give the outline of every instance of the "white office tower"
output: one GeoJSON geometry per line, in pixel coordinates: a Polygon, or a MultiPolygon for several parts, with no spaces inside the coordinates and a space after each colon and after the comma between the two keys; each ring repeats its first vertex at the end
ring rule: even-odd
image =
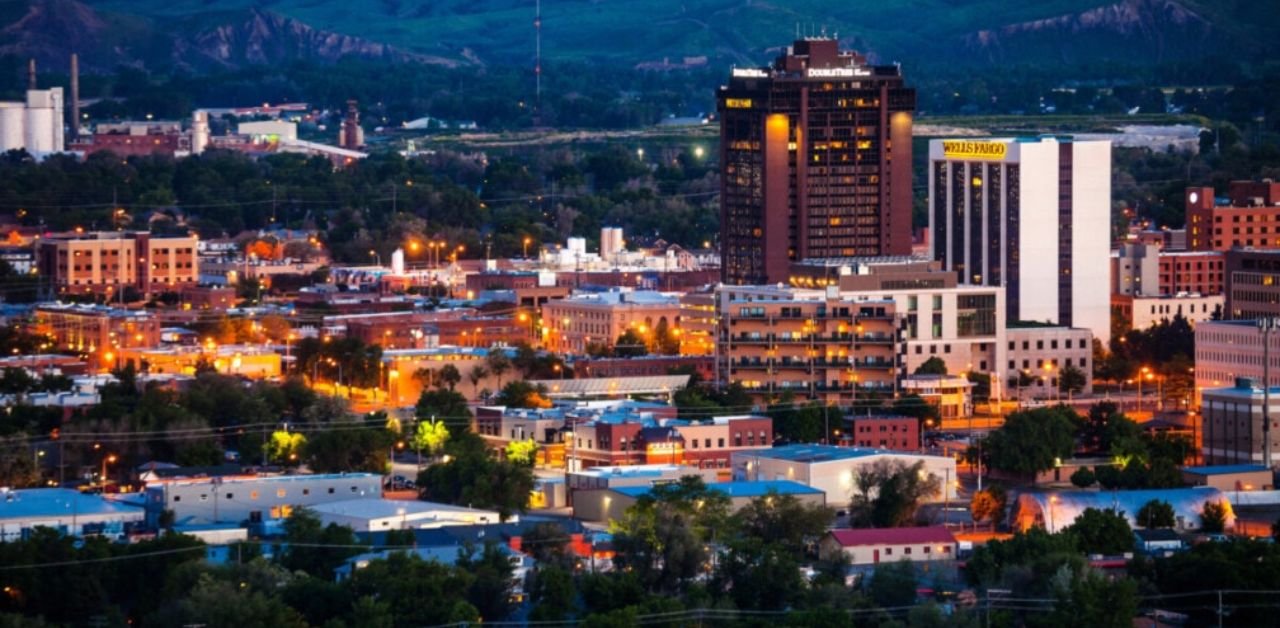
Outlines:
{"type": "Polygon", "coordinates": [[[931,140],[928,178],[931,257],[957,273],[960,283],[1006,287],[1007,320],[1039,321],[1092,330],[1094,336],[1106,344],[1110,334],[1109,293],[1110,280],[1111,150],[1110,141],[1076,141],[1069,137],[1044,136],[1027,138],[931,140]]]}
{"type": "Polygon", "coordinates": [[[624,247],[623,228],[619,227],[605,227],[601,229],[600,250],[600,257],[607,262],[614,262],[616,256],[625,250],[624,247]]]}
{"type": "Polygon", "coordinates": [[[63,90],[60,86],[44,90],[28,90],[27,95],[25,138],[25,149],[33,155],[41,155],[63,151],[65,147],[64,136],[64,101],[63,90]]]}

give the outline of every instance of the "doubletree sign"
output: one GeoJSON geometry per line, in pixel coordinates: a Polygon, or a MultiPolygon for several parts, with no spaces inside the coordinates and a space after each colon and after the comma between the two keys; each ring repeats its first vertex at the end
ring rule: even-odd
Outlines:
{"type": "Polygon", "coordinates": [[[943,141],[944,157],[953,158],[973,158],[991,160],[1003,160],[1007,152],[1007,144],[1003,142],[955,141],[943,141]]]}

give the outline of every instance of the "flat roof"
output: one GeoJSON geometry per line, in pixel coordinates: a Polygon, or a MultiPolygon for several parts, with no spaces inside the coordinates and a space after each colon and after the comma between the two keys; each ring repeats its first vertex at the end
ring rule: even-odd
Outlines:
{"type": "Polygon", "coordinates": [[[1184,467],[1182,470],[1187,473],[1204,476],[1226,474],[1264,472],[1269,470],[1265,465],[1243,464],[1233,464],[1231,465],[1215,465],[1191,467],[1184,467]]]}
{"type": "Polygon", "coordinates": [[[936,456],[880,449],[857,447],[840,447],[829,445],[803,444],[795,444],[757,450],[742,454],[757,458],[766,458],[807,463],[814,463],[850,460],[880,455],[920,458],[946,458],[942,456],[936,456]]]}
{"type": "Polygon", "coordinates": [[[308,506],[312,510],[321,514],[352,516],[373,519],[401,516],[413,516],[433,513],[461,515],[469,514],[497,518],[496,511],[470,508],[454,505],[413,500],[365,499],[351,499],[308,506]]]}
{"type": "Polygon", "coordinates": [[[57,488],[37,488],[35,489],[16,489],[0,492],[0,520],[7,519],[42,517],[112,515],[144,515],[141,508],[96,494],[85,494],[73,489],[57,488]]]}
{"type": "Polygon", "coordinates": [[[222,484],[236,484],[256,482],[289,483],[328,481],[337,480],[362,480],[377,479],[380,483],[382,475],[367,473],[332,473],[330,474],[314,474],[263,476],[210,477],[192,478],[176,478],[168,485],[208,484],[212,481],[222,484]]]}
{"type": "Polygon", "coordinates": [[[640,465],[592,467],[572,472],[573,475],[592,477],[631,478],[642,477],[660,477],[665,474],[683,471],[690,471],[696,474],[700,469],[687,465],[661,464],[647,464],[640,465]]]}
{"type": "MultiPolygon", "coordinates": [[[[766,480],[762,481],[739,481],[710,483],[706,485],[708,489],[723,492],[731,498],[751,498],[764,496],[772,492],[783,495],[824,494],[821,490],[791,480],[766,480]]],[[[653,488],[649,486],[632,486],[610,489],[619,493],[632,497],[638,498],[650,492],[653,488]]]]}
{"type": "Polygon", "coordinates": [[[932,526],[930,527],[881,528],[851,529],[837,529],[830,532],[833,538],[843,547],[850,547],[872,545],[896,545],[941,543],[952,544],[957,540],[945,526],[932,526]]]}
{"type": "Polygon", "coordinates": [[[549,397],[601,395],[617,395],[670,393],[686,387],[691,375],[667,375],[661,376],[616,377],[607,378],[530,380],[529,384],[545,386],[549,397]]]}

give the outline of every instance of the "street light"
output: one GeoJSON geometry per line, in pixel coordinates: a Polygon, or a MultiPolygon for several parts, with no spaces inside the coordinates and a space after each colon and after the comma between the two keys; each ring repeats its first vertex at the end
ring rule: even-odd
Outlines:
{"type": "Polygon", "coordinates": [[[528,260],[528,256],[527,252],[528,248],[531,243],[531,238],[526,236],[523,240],[523,253],[522,257],[528,260]]]}
{"type": "Polygon", "coordinates": [[[105,488],[107,481],[107,464],[113,464],[117,461],[117,457],[113,454],[105,455],[102,461],[102,471],[100,476],[101,486],[105,488]]]}
{"type": "Polygon", "coordinates": [[[380,268],[382,265],[380,255],[373,249],[369,250],[369,255],[375,258],[377,264],[380,268]]]}

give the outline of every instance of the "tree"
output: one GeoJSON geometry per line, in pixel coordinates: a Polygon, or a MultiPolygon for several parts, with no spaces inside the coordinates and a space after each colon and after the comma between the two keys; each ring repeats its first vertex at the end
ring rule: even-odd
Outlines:
{"type": "Polygon", "coordinates": [[[461,382],[462,376],[457,367],[451,364],[446,364],[439,370],[438,378],[441,386],[447,386],[450,391],[453,392],[457,384],[461,382]]]}
{"type": "Polygon", "coordinates": [[[488,370],[483,366],[479,364],[475,364],[470,370],[467,375],[468,381],[472,384],[473,390],[473,395],[479,398],[479,385],[489,374],[488,370]]]}
{"type": "Polygon", "coordinates": [[[506,619],[511,610],[510,602],[512,583],[513,566],[507,553],[496,542],[488,541],[478,552],[469,546],[464,546],[457,563],[458,570],[472,575],[473,579],[466,592],[467,599],[479,612],[483,621],[496,622],[506,619]]]}
{"type": "Polygon", "coordinates": [[[1097,482],[1095,475],[1088,467],[1081,466],[1071,475],[1070,480],[1073,485],[1079,488],[1088,488],[1097,482]]]}
{"type": "Polygon", "coordinates": [[[453,504],[496,509],[504,521],[513,514],[525,510],[535,482],[531,467],[507,461],[493,460],[482,438],[471,431],[453,433],[442,450],[448,457],[448,462],[433,464],[418,474],[418,485],[425,499],[453,504]]]}
{"type": "Polygon", "coordinates": [[[284,522],[285,548],[280,563],[290,570],[304,571],[323,580],[333,580],[334,570],[349,557],[360,553],[355,547],[358,542],[352,530],[332,523],[324,527],[314,512],[306,508],[296,508],[284,522]]]}
{"type": "Polygon", "coordinates": [[[305,436],[300,433],[281,430],[273,432],[268,448],[268,454],[271,460],[278,464],[289,465],[296,465],[305,448],[307,440],[305,436]]]}
{"type": "Polygon", "coordinates": [[[1065,392],[1069,395],[1080,393],[1088,383],[1086,374],[1078,368],[1071,364],[1067,364],[1061,370],[1059,374],[1059,388],[1061,392],[1065,392]]]}
{"type": "Polygon", "coordinates": [[[1201,530],[1206,533],[1222,533],[1225,529],[1228,511],[1226,506],[1218,502],[1208,502],[1204,506],[1200,515],[1201,523],[1201,530]]]}
{"type": "Polygon", "coordinates": [[[486,364],[489,370],[497,379],[497,385],[501,388],[503,375],[511,369],[512,363],[505,350],[500,348],[490,349],[486,357],[486,364]]]}
{"type": "Polygon", "coordinates": [[[635,330],[630,328],[625,330],[619,335],[614,344],[613,353],[615,357],[640,357],[648,354],[647,346],[642,336],[635,330]]]}
{"type": "Polygon", "coordinates": [[[576,594],[571,573],[559,565],[552,564],[543,567],[533,576],[530,589],[534,607],[528,618],[533,622],[563,621],[573,610],[576,594]]]}
{"type": "Polygon", "coordinates": [[[770,542],[760,537],[749,536],[739,538],[729,543],[729,551],[719,559],[712,582],[715,589],[728,593],[737,608],[781,611],[791,608],[799,599],[805,587],[801,578],[797,554],[781,544],[770,542]]]}
{"type": "Polygon", "coordinates": [[[370,596],[388,604],[399,625],[417,626],[473,623],[480,619],[480,612],[464,597],[476,578],[466,571],[434,561],[429,561],[405,552],[393,552],[384,560],[372,560],[366,567],[356,570],[345,583],[348,594],[356,598],[370,596]]]}
{"type": "Polygon", "coordinates": [[[851,525],[858,527],[899,527],[909,525],[913,520],[920,501],[926,496],[936,494],[941,487],[941,480],[935,475],[925,473],[924,461],[909,466],[899,461],[882,460],[858,468],[854,475],[854,491],[850,514],[851,525]]]}
{"type": "Polygon", "coordinates": [[[535,385],[523,380],[517,380],[508,383],[494,398],[492,402],[497,405],[513,408],[546,408],[551,406],[550,401],[545,397],[546,389],[543,385],[535,385]]]}
{"type": "Polygon", "coordinates": [[[531,467],[535,465],[538,446],[537,442],[532,438],[524,440],[514,440],[509,443],[505,450],[506,459],[511,462],[531,467]]]}
{"type": "Polygon", "coordinates": [[[729,499],[724,493],[708,489],[700,477],[688,476],[674,483],[656,485],[627,510],[622,519],[611,524],[616,551],[614,562],[617,569],[634,572],[648,591],[669,593],[681,591],[685,585],[703,571],[709,557],[708,548],[718,528],[722,527],[728,515],[729,499]]]}
{"type": "Polygon", "coordinates": [[[780,495],[771,490],[764,496],[753,499],[731,517],[732,527],[743,537],[763,539],[798,558],[824,534],[834,519],[834,512],[830,507],[805,504],[792,495],[780,495]]]}
{"type": "Polygon", "coordinates": [[[428,421],[418,421],[413,440],[415,450],[420,452],[424,450],[431,456],[437,455],[444,447],[450,436],[449,430],[444,422],[435,420],[428,421]]]}
{"type": "Polygon", "coordinates": [[[1110,509],[1102,510],[1087,507],[1071,525],[1066,527],[1062,532],[1073,537],[1079,550],[1087,554],[1119,555],[1133,550],[1134,543],[1133,533],[1124,515],[1110,509]]]}
{"type": "Polygon", "coordinates": [[[917,367],[914,372],[915,375],[947,375],[948,371],[945,361],[937,356],[932,356],[926,360],[917,367]]]}
{"type": "Polygon", "coordinates": [[[441,421],[453,434],[469,431],[473,416],[465,398],[460,394],[451,390],[439,389],[423,390],[415,407],[415,415],[419,422],[426,421],[441,421]]]}
{"type": "Polygon", "coordinates": [[[914,417],[919,420],[922,432],[928,424],[938,425],[941,416],[937,406],[929,403],[917,394],[910,394],[893,401],[893,412],[898,415],[914,417]]]}
{"type": "Polygon", "coordinates": [[[1052,468],[1059,460],[1069,457],[1074,449],[1074,428],[1071,409],[1062,407],[1028,409],[1010,414],[1002,427],[990,433],[984,442],[983,454],[988,467],[1022,475],[1031,475],[1052,468]]]}
{"type": "Polygon", "coordinates": [[[318,473],[365,472],[382,474],[387,471],[389,450],[396,441],[395,434],[383,428],[359,428],[344,430],[324,430],[316,432],[306,441],[303,451],[304,458],[312,471],[318,473]]]}
{"type": "Polygon", "coordinates": [[[1067,570],[1064,575],[1070,578],[1069,584],[1057,590],[1058,601],[1052,613],[1046,619],[1046,626],[1085,626],[1107,628],[1128,628],[1135,623],[1134,618],[1139,609],[1138,583],[1132,578],[1109,578],[1091,570],[1067,570]]]}
{"type": "Polygon", "coordinates": [[[970,509],[972,518],[976,522],[990,522],[994,528],[995,524],[1003,518],[1007,502],[1007,495],[1004,489],[998,485],[992,485],[984,490],[975,492],[971,498],[970,509]]]}
{"type": "Polygon", "coordinates": [[[1155,499],[1144,504],[1135,515],[1136,522],[1147,529],[1166,528],[1173,528],[1176,524],[1176,518],[1174,508],[1167,502],[1155,499]]]}
{"type": "Polygon", "coordinates": [[[883,563],[877,566],[868,583],[867,591],[876,605],[885,608],[899,608],[913,605],[916,600],[918,583],[915,569],[911,562],[906,560],[895,562],[883,563]]]}

